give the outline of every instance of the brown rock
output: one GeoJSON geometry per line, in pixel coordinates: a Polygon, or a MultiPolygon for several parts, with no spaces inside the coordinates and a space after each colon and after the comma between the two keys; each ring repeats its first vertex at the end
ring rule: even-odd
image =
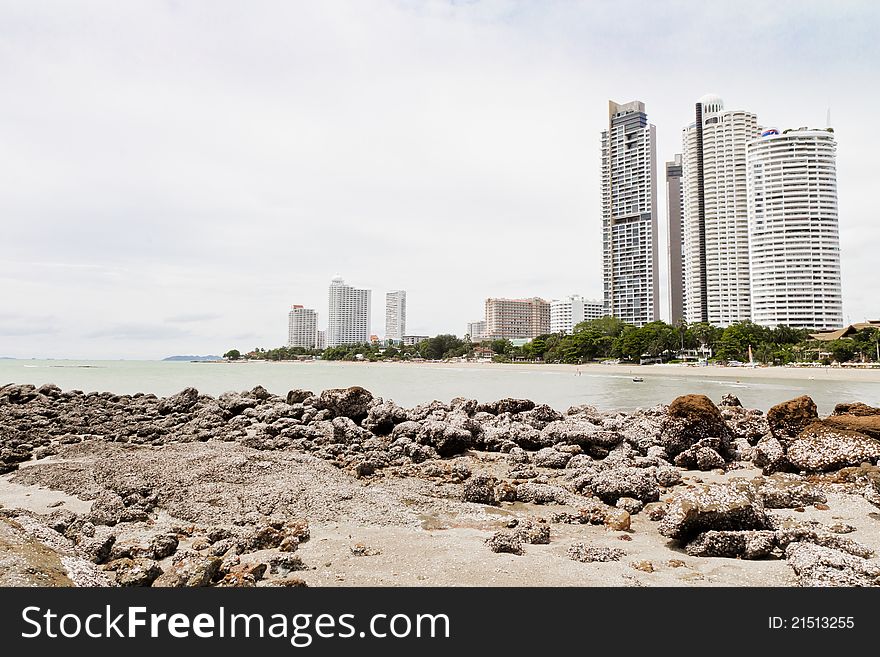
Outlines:
{"type": "Polygon", "coordinates": [[[858,432],[876,439],[880,439],[880,415],[833,415],[822,421],[824,425],[829,427],[858,432]]]}
{"type": "Polygon", "coordinates": [[[807,426],[818,419],[817,406],[809,396],[802,396],[773,406],[767,413],[767,421],[773,436],[784,443],[789,440],[795,438],[807,426]]]}
{"type": "Polygon", "coordinates": [[[829,471],[849,466],[857,466],[864,462],[875,462],[880,456],[880,441],[855,431],[835,427],[824,421],[818,421],[811,424],[800,433],[796,440],[789,443],[786,453],[788,461],[797,469],[812,472],[829,471]]]}
{"type": "Polygon", "coordinates": [[[859,416],[880,416],[880,408],[870,406],[860,402],[853,403],[840,403],[835,406],[832,416],[842,415],[859,416]]]}
{"type": "Polygon", "coordinates": [[[606,515],[605,514],[604,524],[606,528],[617,531],[626,531],[630,529],[631,525],[631,517],[628,511],[614,508],[616,509],[610,509],[606,515]]]}
{"type": "Polygon", "coordinates": [[[643,560],[641,561],[635,561],[630,563],[630,566],[634,569],[644,572],[649,573],[653,573],[655,570],[653,563],[651,561],[643,560]]]}

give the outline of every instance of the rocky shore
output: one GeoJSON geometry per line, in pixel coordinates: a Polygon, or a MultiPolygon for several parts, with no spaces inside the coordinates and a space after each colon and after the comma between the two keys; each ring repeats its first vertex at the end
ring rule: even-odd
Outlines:
{"type": "Polygon", "coordinates": [[[6,385],[0,395],[0,585],[235,586],[365,584],[701,585],[880,586],[880,508],[880,408],[844,402],[822,419],[810,397],[798,397],[766,412],[745,408],[730,394],[717,405],[705,395],[686,395],[666,404],[629,413],[601,412],[588,404],[561,412],[525,399],[435,401],[406,409],[357,387],[319,392],[295,390],[280,398],[262,388],[210,397],[190,387],[171,397],[64,391],[55,386],[6,385]]]}

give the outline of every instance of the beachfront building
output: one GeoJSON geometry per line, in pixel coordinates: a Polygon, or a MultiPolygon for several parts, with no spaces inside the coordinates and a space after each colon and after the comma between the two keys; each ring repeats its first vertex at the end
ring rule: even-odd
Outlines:
{"type": "Polygon", "coordinates": [[[550,333],[571,333],[574,327],[581,322],[602,318],[604,311],[604,302],[585,299],[579,295],[571,295],[562,299],[552,300],[550,304],[550,333]]]}
{"type": "Polygon", "coordinates": [[[767,327],[780,325],[818,330],[833,330],[843,326],[836,174],[836,144],[832,129],[799,129],[781,132],[770,128],[748,145],[747,162],[752,320],[767,327]]]}
{"type": "Polygon", "coordinates": [[[637,101],[621,104],[609,100],[608,127],[601,134],[602,216],[604,314],[614,316],[626,322],[640,326],[659,318],[659,274],[657,228],[656,138],[655,126],[648,123],[644,103],[637,101]]]}
{"type": "Polygon", "coordinates": [[[760,134],[756,114],[745,111],[724,109],[723,99],[709,93],[695,104],[695,121],[684,129],[681,178],[683,207],[684,314],[688,322],[706,322],[722,327],[749,319],[751,315],[746,165],[746,145],[760,134]]]}
{"type": "Polygon", "coordinates": [[[486,325],[485,334],[487,339],[531,339],[550,332],[550,304],[543,299],[535,297],[526,299],[489,298],[485,301],[485,318],[486,325]]]}
{"type": "Polygon", "coordinates": [[[385,334],[385,340],[394,343],[400,343],[406,331],[406,291],[402,290],[397,290],[386,293],[385,334]]]}
{"type": "Polygon", "coordinates": [[[312,349],[316,348],[317,340],[317,313],[312,309],[305,308],[301,305],[292,305],[288,315],[288,347],[299,348],[312,349]]]}
{"type": "Polygon", "coordinates": [[[329,303],[327,337],[327,347],[333,347],[342,345],[361,344],[369,342],[370,329],[371,290],[357,289],[346,284],[342,277],[336,276],[332,280],[329,290],[329,303]]]}
{"type": "Polygon", "coordinates": [[[322,350],[326,348],[326,330],[317,330],[316,344],[315,349],[322,350]]]}
{"type": "Polygon", "coordinates": [[[478,342],[486,337],[486,324],[485,320],[478,320],[480,321],[469,322],[467,325],[467,334],[470,338],[472,342],[478,342]]]}
{"type": "Polygon", "coordinates": [[[684,318],[684,283],[682,246],[683,226],[682,160],[682,154],[675,154],[673,160],[665,163],[667,209],[668,254],[668,273],[669,319],[672,324],[676,324],[684,318]]]}
{"type": "Polygon", "coordinates": [[[410,335],[408,336],[403,336],[402,341],[403,346],[416,346],[421,342],[429,339],[429,336],[410,335]]]}

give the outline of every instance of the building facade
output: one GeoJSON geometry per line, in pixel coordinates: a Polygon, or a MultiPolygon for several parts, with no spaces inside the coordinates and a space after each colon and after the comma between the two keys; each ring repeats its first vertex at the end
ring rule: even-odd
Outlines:
{"type": "Polygon", "coordinates": [[[400,343],[406,332],[406,291],[402,290],[397,290],[386,293],[385,334],[385,340],[395,343],[400,343]]]}
{"type": "Polygon", "coordinates": [[[312,349],[316,348],[317,340],[317,313],[312,309],[307,309],[300,305],[292,305],[288,315],[288,347],[299,348],[312,349]]]}
{"type": "Polygon", "coordinates": [[[667,204],[668,258],[669,267],[668,278],[668,286],[670,317],[670,322],[676,324],[684,318],[684,279],[682,246],[683,228],[682,154],[675,154],[673,160],[665,163],[666,190],[667,204]]]}
{"type": "Polygon", "coordinates": [[[407,335],[409,336],[403,336],[402,341],[403,346],[413,346],[417,345],[421,342],[430,338],[428,336],[407,335]]]}
{"type": "Polygon", "coordinates": [[[648,123],[644,104],[638,101],[622,104],[609,101],[608,128],[602,132],[601,144],[604,314],[615,316],[626,322],[639,326],[659,318],[659,282],[657,224],[656,145],[655,127],[648,123]]]}
{"type": "Polygon", "coordinates": [[[486,339],[530,339],[550,332],[550,304],[543,299],[535,297],[527,299],[488,298],[485,304],[486,339]]]}
{"type": "Polygon", "coordinates": [[[329,290],[328,326],[326,339],[328,348],[341,345],[360,344],[369,342],[370,330],[371,290],[357,289],[346,284],[343,278],[337,276],[333,278],[329,290]]]}
{"type": "Polygon", "coordinates": [[[802,128],[781,133],[774,129],[765,130],[762,136],[748,144],[747,163],[752,320],[766,326],[780,325],[819,330],[839,329],[843,324],[836,174],[836,144],[832,129],[820,130],[802,128]]]}
{"type": "Polygon", "coordinates": [[[604,304],[600,301],[588,300],[579,295],[571,295],[565,298],[551,301],[550,306],[550,333],[571,333],[574,327],[581,322],[602,318],[604,311],[604,304]]]}
{"type": "Polygon", "coordinates": [[[316,349],[321,350],[325,349],[327,345],[326,344],[326,330],[318,330],[316,340],[316,349]]]}
{"type": "Polygon", "coordinates": [[[710,94],[701,98],[695,105],[695,121],[684,129],[682,162],[684,306],[684,313],[688,322],[707,322],[721,327],[749,319],[751,315],[747,194],[746,183],[746,145],[760,134],[756,114],[738,110],[725,111],[722,98],[710,94]]]}
{"type": "Polygon", "coordinates": [[[485,320],[478,320],[480,321],[469,322],[467,325],[467,334],[470,338],[472,342],[478,342],[486,337],[486,324],[485,320]]]}

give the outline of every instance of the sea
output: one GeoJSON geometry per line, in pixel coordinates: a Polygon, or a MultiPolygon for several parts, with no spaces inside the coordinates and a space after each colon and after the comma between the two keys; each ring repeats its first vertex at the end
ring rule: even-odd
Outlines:
{"type": "Polygon", "coordinates": [[[573,405],[590,404],[602,410],[629,411],[671,401],[680,394],[704,393],[718,403],[727,392],[736,395],[746,407],[768,409],[774,404],[805,394],[813,398],[822,414],[831,412],[837,402],[859,401],[880,407],[880,382],[822,380],[822,372],[805,373],[803,379],[700,377],[677,375],[668,369],[654,371],[649,367],[633,367],[631,371],[603,371],[602,366],[589,366],[576,370],[559,371],[542,365],[493,365],[482,367],[433,366],[429,364],[381,364],[313,361],[307,362],[247,362],[231,363],[140,361],[0,360],[0,385],[7,383],[55,384],[62,388],[123,394],[146,393],[167,396],[190,386],[214,397],[226,391],[243,391],[261,385],[274,394],[283,395],[295,387],[314,391],[359,385],[406,408],[433,400],[448,401],[458,396],[487,401],[510,397],[530,399],[563,411],[573,405]]]}

